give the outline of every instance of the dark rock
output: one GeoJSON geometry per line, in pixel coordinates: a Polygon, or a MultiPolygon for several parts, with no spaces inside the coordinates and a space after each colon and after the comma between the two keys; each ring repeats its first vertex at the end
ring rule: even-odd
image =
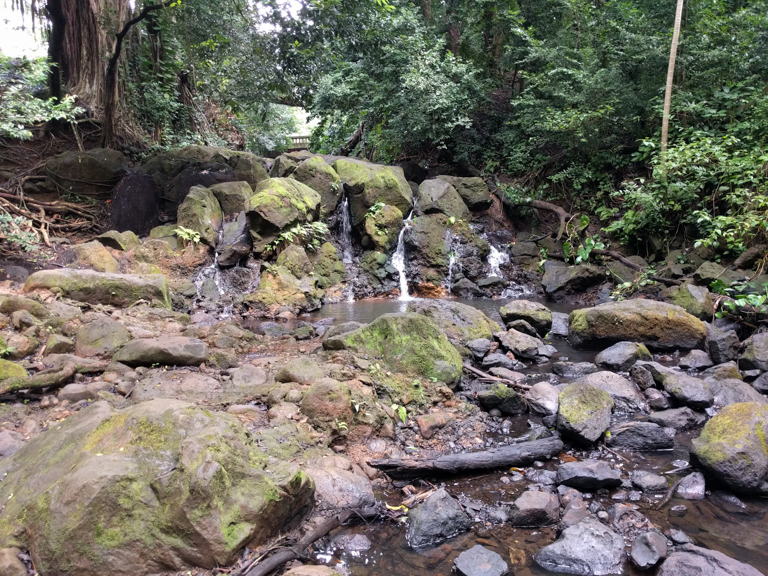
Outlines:
{"type": "Polygon", "coordinates": [[[451,286],[451,294],[465,298],[471,298],[483,294],[479,287],[470,280],[466,278],[463,278],[451,286]]]}
{"type": "Polygon", "coordinates": [[[567,337],[569,333],[569,324],[568,313],[552,312],[552,326],[550,332],[551,335],[563,337],[567,337]]]}
{"type": "Polygon", "coordinates": [[[369,550],[372,546],[370,539],[366,536],[362,534],[341,534],[333,538],[331,544],[334,548],[348,552],[363,552],[369,550]]]}
{"type": "Polygon", "coordinates": [[[548,297],[556,301],[562,300],[567,296],[584,290],[603,281],[605,277],[605,273],[603,269],[597,266],[589,264],[579,264],[581,265],[563,267],[559,266],[553,266],[545,267],[545,271],[542,279],[542,284],[548,297]]]}
{"type": "Polygon", "coordinates": [[[254,332],[257,334],[265,335],[277,338],[281,336],[286,333],[281,324],[271,321],[261,322],[255,329],[254,332]]]}
{"type": "Polygon", "coordinates": [[[538,334],[534,328],[527,321],[519,319],[520,320],[515,320],[506,324],[506,327],[508,330],[513,329],[517,331],[534,337],[538,337],[538,334]]]}
{"type": "Polygon", "coordinates": [[[517,369],[520,365],[519,363],[509,358],[505,355],[500,353],[493,353],[485,356],[481,364],[484,369],[488,369],[496,367],[501,367],[513,371],[517,369]]]}
{"type": "Polygon", "coordinates": [[[555,524],[559,521],[559,499],[553,494],[546,492],[532,491],[530,490],[525,492],[516,500],[508,512],[509,521],[513,526],[522,527],[536,527],[547,526],[555,524]]]}
{"type": "Polygon", "coordinates": [[[649,415],[648,419],[653,422],[663,427],[673,428],[678,431],[687,430],[699,427],[705,423],[707,419],[706,415],[692,410],[687,407],[681,407],[657,412],[649,415]]]}
{"type": "Polygon", "coordinates": [[[593,517],[589,517],[578,523],[565,529],[556,542],[545,547],[533,556],[538,565],[547,570],[587,576],[621,573],[625,545],[622,537],[593,517]]]}
{"type": "Polygon", "coordinates": [[[235,221],[224,223],[220,240],[217,243],[215,248],[218,255],[218,262],[220,266],[227,267],[235,265],[250,254],[251,248],[251,240],[245,212],[241,212],[235,221]]]}
{"type": "Polygon", "coordinates": [[[685,477],[680,483],[676,491],[676,495],[680,498],[688,500],[702,500],[706,497],[705,477],[699,472],[694,472],[685,477]]]}
{"type": "Polygon", "coordinates": [[[682,530],[676,529],[670,529],[664,532],[664,533],[673,543],[678,545],[687,544],[692,544],[693,540],[686,534],[682,530]]]}
{"type": "Polygon", "coordinates": [[[647,570],[655,566],[656,564],[667,556],[667,545],[666,540],[663,536],[656,532],[648,532],[638,535],[633,541],[630,556],[632,563],[637,567],[643,570],[647,570]]]}
{"type": "Polygon", "coordinates": [[[525,413],[527,409],[526,403],[522,396],[515,391],[504,384],[497,383],[490,389],[482,392],[478,395],[478,399],[482,407],[487,410],[496,408],[506,415],[517,415],[525,413]]]}
{"type": "Polygon", "coordinates": [[[757,391],[762,394],[768,394],[768,371],[760,376],[751,383],[752,387],[757,391]]]}
{"type": "Polygon", "coordinates": [[[500,555],[479,545],[475,545],[474,547],[461,553],[454,562],[457,572],[461,576],[502,576],[508,573],[508,565],[500,555]]]}
{"type": "Polygon", "coordinates": [[[650,409],[655,410],[667,410],[670,406],[669,399],[667,395],[655,388],[649,388],[643,392],[650,409]]]}
{"type": "Polygon", "coordinates": [[[491,345],[491,341],[486,338],[478,338],[470,341],[466,343],[467,348],[471,351],[476,360],[480,360],[489,352],[491,345]]]}
{"type": "Polygon", "coordinates": [[[479,177],[459,177],[440,175],[437,179],[446,181],[454,187],[470,210],[475,211],[481,211],[486,210],[491,207],[493,201],[488,187],[483,179],[479,177]]]}
{"type": "Polygon", "coordinates": [[[710,388],[714,397],[713,406],[720,408],[733,404],[747,402],[754,402],[760,404],[768,403],[768,400],[758,391],[750,385],[741,380],[733,379],[724,379],[722,380],[713,380],[709,381],[710,388]]]}
{"type": "Polygon", "coordinates": [[[424,503],[409,513],[409,524],[406,535],[409,545],[415,548],[419,548],[436,545],[468,530],[472,522],[457,501],[452,498],[444,489],[439,489],[427,498],[424,503]]]}
{"type": "Polygon", "coordinates": [[[646,390],[655,386],[655,382],[652,374],[648,369],[641,365],[634,365],[629,370],[630,377],[638,386],[641,390],[646,390]]]}
{"type": "Polygon", "coordinates": [[[552,367],[552,371],[556,374],[565,378],[576,379],[599,371],[599,368],[594,364],[590,362],[555,362],[552,367]]]}
{"type": "Polygon", "coordinates": [[[746,346],[744,352],[739,360],[739,369],[743,371],[746,370],[760,370],[762,373],[768,371],[768,333],[758,333],[746,340],[746,346]]]}
{"type": "Polygon", "coordinates": [[[675,517],[682,517],[686,515],[687,511],[687,507],[684,505],[675,505],[670,508],[669,511],[670,516],[675,517]]]}
{"type": "Polygon", "coordinates": [[[540,303],[523,300],[514,300],[499,309],[499,313],[505,325],[516,320],[523,320],[530,324],[539,335],[545,335],[549,332],[552,325],[552,314],[548,308],[540,303]]]}
{"type": "Polygon", "coordinates": [[[559,395],[559,411],[557,419],[557,427],[560,432],[582,443],[591,443],[598,439],[609,426],[611,414],[614,403],[609,394],[591,385],[582,383],[576,383],[566,386],[559,395]]]}
{"type": "Polygon", "coordinates": [[[636,451],[671,450],[674,444],[674,431],[670,428],[663,428],[655,423],[647,422],[628,422],[616,426],[612,426],[610,430],[610,436],[607,441],[608,445],[613,448],[636,451]]]}
{"type": "Polygon", "coordinates": [[[642,344],[631,342],[619,342],[599,353],[594,361],[600,367],[615,371],[627,371],[639,360],[651,360],[652,356],[646,347],[642,344]]]}
{"type": "Polygon", "coordinates": [[[557,483],[581,490],[586,491],[590,491],[605,488],[614,488],[620,486],[622,482],[620,471],[611,468],[609,464],[603,461],[595,460],[583,460],[585,461],[568,462],[559,466],[557,472],[557,483]]]}
{"type": "Polygon", "coordinates": [[[668,393],[680,403],[693,408],[706,408],[712,405],[714,401],[714,397],[710,388],[706,381],[680,373],[669,372],[662,375],[661,379],[664,390],[668,393]]]}
{"type": "Polygon", "coordinates": [[[632,413],[646,410],[646,406],[644,398],[637,387],[632,381],[612,372],[604,371],[600,371],[583,377],[578,379],[577,383],[587,384],[602,390],[609,394],[614,403],[614,410],[621,412],[632,413]]]}
{"type": "Polygon", "coordinates": [[[739,562],[719,552],[698,547],[691,544],[685,544],[672,553],[663,563],[655,576],[761,576],[761,572],[747,564],[739,562]]]}
{"type": "Polygon", "coordinates": [[[659,492],[667,490],[669,485],[667,480],[665,477],[646,471],[636,470],[631,473],[630,477],[632,484],[636,486],[645,492],[659,492]]]}
{"type": "Polygon", "coordinates": [[[684,357],[679,362],[679,367],[686,369],[696,369],[709,368],[714,364],[710,356],[706,352],[699,350],[692,350],[684,357]]]}
{"type": "Polygon", "coordinates": [[[707,336],[706,339],[706,347],[712,360],[716,364],[721,364],[737,358],[738,354],[739,339],[737,333],[733,330],[723,330],[714,325],[709,323],[705,323],[707,336]]]}
{"type": "Polygon", "coordinates": [[[55,182],[59,190],[63,193],[79,194],[84,196],[104,194],[119,182],[126,172],[129,160],[121,153],[112,149],[102,148],[97,148],[82,152],[72,151],[62,153],[47,159],[45,166],[48,177],[55,182]]]}

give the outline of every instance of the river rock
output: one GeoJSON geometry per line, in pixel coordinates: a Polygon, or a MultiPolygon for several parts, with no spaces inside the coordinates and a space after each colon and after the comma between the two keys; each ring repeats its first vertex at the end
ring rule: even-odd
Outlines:
{"type": "Polygon", "coordinates": [[[670,408],[669,396],[663,392],[655,388],[647,388],[643,393],[650,409],[653,410],[665,410],[670,408]]]}
{"type": "Polygon", "coordinates": [[[343,422],[350,426],[353,418],[351,389],[347,385],[330,378],[322,378],[313,383],[304,395],[301,405],[301,411],[309,420],[315,426],[326,429],[331,429],[338,426],[337,422],[343,422]]]}
{"type": "Polygon", "coordinates": [[[524,367],[524,365],[510,358],[504,354],[498,353],[492,353],[485,356],[480,365],[486,370],[492,370],[498,368],[502,368],[512,372],[524,367]]]}
{"type": "Polygon", "coordinates": [[[441,175],[436,178],[442,180],[452,185],[456,190],[468,208],[472,211],[484,211],[491,207],[493,201],[487,185],[483,179],[479,177],[458,177],[441,175]]]}
{"type": "Polygon", "coordinates": [[[633,299],[624,301],[602,304],[591,308],[576,310],[570,314],[570,341],[578,348],[598,348],[624,341],[639,342],[654,350],[690,349],[703,347],[706,331],[704,323],[681,308],[671,304],[643,299],[633,299]]]}
{"type": "Polygon", "coordinates": [[[141,242],[136,233],[130,231],[119,232],[115,230],[110,230],[96,237],[95,240],[107,247],[116,250],[126,252],[140,245],[141,242]]]}
{"type": "Polygon", "coordinates": [[[421,314],[406,313],[402,314],[384,314],[368,325],[355,331],[339,336],[343,348],[358,354],[366,354],[381,359],[392,371],[401,371],[418,377],[435,378],[440,381],[451,384],[457,382],[461,375],[463,368],[462,358],[435,322],[421,314]]]}
{"type": "Polygon", "coordinates": [[[661,382],[664,390],[680,403],[689,407],[701,409],[706,408],[712,405],[714,400],[709,384],[704,380],[673,371],[661,373],[661,382]]]}
{"type": "Polygon", "coordinates": [[[96,241],[75,245],[72,249],[77,256],[80,265],[89,267],[99,272],[117,273],[119,269],[118,263],[104,245],[96,241]]]}
{"type": "Polygon", "coordinates": [[[758,390],[741,380],[733,379],[714,380],[707,381],[713,394],[713,406],[720,408],[733,404],[747,402],[754,402],[760,404],[766,404],[768,401],[758,390]]]}
{"type": "Polygon", "coordinates": [[[692,441],[692,452],[706,471],[722,481],[734,491],[755,494],[766,494],[765,481],[768,476],[768,447],[764,441],[768,432],[768,405],[753,403],[741,403],[727,406],[704,426],[700,436],[692,441]]]}
{"type": "Polygon", "coordinates": [[[768,394],[768,371],[760,376],[751,383],[752,387],[758,392],[762,394],[768,394]]]}
{"type": "Polygon", "coordinates": [[[543,568],[550,571],[588,576],[593,576],[622,573],[622,564],[624,556],[624,539],[618,534],[593,517],[589,517],[578,523],[565,529],[556,542],[545,547],[534,555],[534,561],[543,568]]]}
{"type": "Polygon", "coordinates": [[[525,400],[534,412],[545,416],[556,415],[558,411],[559,403],[559,390],[547,382],[540,382],[533,385],[524,395],[525,400]]]}
{"type": "Polygon", "coordinates": [[[130,341],[132,337],[127,328],[121,323],[109,318],[101,318],[84,325],[77,330],[75,353],[80,357],[111,356],[118,349],[130,341]]]}
{"type": "Polygon", "coordinates": [[[471,340],[466,343],[466,347],[469,349],[473,356],[477,360],[482,360],[485,355],[489,353],[492,342],[486,338],[479,338],[471,340]]]}
{"type": "Polygon", "coordinates": [[[608,463],[598,460],[582,460],[584,461],[567,462],[559,466],[557,471],[556,482],[579,490],[590,491],[605,488],[614,488],[622,484],[621,473],[617,470],[612,468],[608,463]]]}
{"type": "Polygon", "coordinates": [[[678,286],[669,287],[662,292],[662,299],[665,301],[681,307],[690,314],[702,320],[712,319],[714,312],[714,302],[711,294],[706,287],[686,283],[678,286]]]}
{"type": "Polygon", "coordinates": [[[630,478],[632,484],[645,492],[659,492],[666,491],[669,487],[667,479],[665,477],[646,471],[640,470],[636,470],[631,473],[630,478]]]}
{"type": "Polygon", "coordinates": [[[575,266],[547,265],[542,279],[542,284],[548,297],[556,301],[562,300],[569,295],[582,291],[601,282],[605,279],[605,273],[603,269],[591,264],[580,264],[575,266]]]}
{"type": "Polygon", "coordinates": [[[409,545],[414,548],[420,548],[437,545],[457,535],[467,531],[471,526],[472,522],[457,501],[448,494],[444,489],[440,488],[428,497],[420,506],[409,512],[409,523],[406,535],[409,545]]]}
{"type": "Polygon", "coordinates": [[[222,222],[222,212],[218,201],[210,189],[199,186],[193,186],[178,209],[177,216],[178,225],[196,232],[200,235],[200,240],[211,246],[215,246],[217,241],[219,232],[222,222]]]}
{"type": "Polygon", "coordinates": [[[407,311],[423,315],[431,319],[447,335],[449,339],[456,342],[465,343],[479,338],[491,340],[494,334],[500,330],[499,325],[475,307],[449,300],[433,300],[425,299],[413,302],[408,305],[407,311]]]}
{"type": "Polygon", "coordinates": [[[610,436],[607,441],[608,446],[624,450],[639,451],[672,450],[674,443],[674,430],[670,428],[664,428],[652,422],[629,422],[610,427],[610,436]]]}
{"type": "Polygon", "coordinates": [[[82,400],[95,400],[98,396],[99,392],[105,391],[109,391],[112,386],[108,382],[95,381],[87,384],[74,383],[64,386],[59,392],[57,397],[60,402],[66,400],[73,404],[82,400]]]}
{"type": "Polygon", "coordinates": [[[4,548],[0,550],[0,574],[7,576],[28,576],[27,566],[19,559],[19,555],[22,552],[17,548],[4,548]]]}
{"type": "Polygon", "coordinates": [[[751,566],[733,559],[717,551],[701,548],[691,544],[684,544],[671,553],[661,566],[655,576],[686,576],[690,575],[701,576],[762,576],[761,572],[751,566]]]}
{"type": "Polygon", "coordinates": [[[396,248],[400,232],[403,226],[403,213],[395,206],[385,205],[373,215],[368,215],[364,222],[365,231],[373,246],[377,250],[384,252],[388,252],[396,248]]]}
{"type": "Polygon", "coordinates": [[[599,366],[606,369],[616,371],[627,371],[639,360],[652,360],[652,356],[646,347],[642,344],[634,342],[619,342],[599,353],[595,359],[595,363],[599,366]]]}
{"type": "Polygon", "coordinates": [[[469,210],[455,188],[449,183],[442,180],[435,179],[431,180],[426,180],[419,185],[417,194],[419,210],[425,214],[440,212],[451,218],[468,220],[470,216],[469,210]]]}
{"type": "Polygon", "coordinates": [[[341,179],[334,169],[320,156],[313,156],[300,162],[292,173],[290,177],[308,186],[320,194],[321,198],[321,204],[320,208],[321,216],[329,216],[335,212],[342,198],[343,192],[341,179]]]}
{"type": "Polygon", "coordinates": [[[218,183],[210,187],[210,191],[218,201],[224,216],[231,216],[243,212],[247,202],[254,193],[248,182],[240,181],[218,183]]]}
{"type": "Polygon", "coordinates": [[[739,366],[740,370],[760,370],[762,373],[768,371],[768,333],[758,333],[746,340],[746,346],[744,352],[739,360],[739,366]]]}
{"type": "Polygon", "coordinates": [[[495,338],[499,341],[503,349],[510,351],[517,357],[529,359],[535,359],[539,354],[539,350],[545,344],[539,339],[528,335],[513,329],[508,329],[510,330],[498,332],[494,334],[495,338]]]}
{"type": "Polygon", "coordinates": [[[50,575],[73,573],[83,576],[151,576],[162,570],[178,571],[228,565],[237,559],[244,544],[259,545],[310,505],[313,491],[312,481],[297,466],[284,462],[267,464],[269,455],[262,452],[245,429],[233,416],[201,409],[189,403],[172,400],[152,400],[120,412],[99,401],[30,441],[14,456],[0,462],[4,479],[0,489],[5,506],[4,522],[0,524],[0,545],[28,548],[37,570],[50,575]]]}
{"type": "Polygon", "coordinates": [[[576,383],[566,386],[559,395],[559,412],[557,418],[557,429],[562,433],[581,443],[592,443],[600,437],[610,424],[611,413],[614,403],[609,394],[600,389],[585,383],[576,383]]]}
{"type": "Polygon", "coordinates": [[[552,367],[552,372],[565,378],[577,379],[582,377],[599,371],[599,368],[594,364],[590,362],[555,362],[552,367]]]}
{"type": "Polygon", "coordinates": [[[707,352],[700,350],[691,350],[687,355],[680,359],[679,366],[684,369],[702,369],[711,367],[714,363],[707,352]]]}
{"type": "Polygon", "coordinates": [[[696,283],[701,286],[709,286],[715,281],[720,279],[727,287],[733,283],[745,280],[744,274],[727,269],[720,265],[714,262],[706,261],[693,273],[693,278],[696,283]]]}
{"type": "Polygon", "coordinates": [[[657,532],[647,532],[639,535],[633,539],[630,557],[633,564],[642,570],[646,570],[650,569],[656,565],[667,556],[667,543],[665,538],[657,532]]]}
{"type": "Polygon", "coordinates": [[[126,307],[140,300],[157,303],[170,309],[170,293],[165,275],[157,274],[140,275],[128,274],[114,274],[100,273],[92,270],[59,269],[38,271],[28,277],[23,290],[29,292],[40,289],[57,290],[70,299],[91,304],[102,304],[120,307],[126,307]]]}
{"type": "Polygon", "coordinates": [[[617,374],[606,371],[601,371],[581,377],[576,382],[586,384],[600,389],[609,394],[614,403],[614,410],[621,412],[626,412],[631,413],[641,411],[645,411],[647,407],[644,399],[636,385],[631,381],[617,374]]]}
{"type": "Polygon", "coordinates": [[[732,361],[714,366],[705,370],[700,376],[709,382],[711,380],[734,379],[743,380],[743,376],[738,369],[736,362],[732,361]]]}
{"type": "Polygon", "coordinates": [[[154,364],[162,365],[197,366],[207,361],[209,354],[207,345],[199,339],[176,336],[178,337],[149,338],[135,339],[128,343],[114,355],[113,360],[132,367],[139,366],[150,366],[154,364]]]}
{"type": "Polygon", "coordinates": [[[716,364],[721,364],[736,359],[738,356],[739,339],[737,333],[733,330],[723,330],[710,323],[706,323],[706,330],[707,334],[706,343],[706,347],[712,360],[716,364]]]}
{"type": "Polygon", "coordinates": [[[525,413],[527,409],[526,403],[522,396],[513,389],[502,383],[496,383],[488,390],[479,393],[477,397],[482,407],[487,410],[496,409],[500,410],[502,414],[509,415],[517,415],[525,413]]]}
{"type": "Polygon", "coordinates": [[[499,554],[488,549],[480,545],[475,546],[461,553],[453,563],[459,576],[502,576],[508,573],[508,566],[499,554]]]}
{"type": "Polygon", "coordinates": [[[33,299],[14,294],[0,295],[0,312],[7,315],[11,315],[15,312],[21,310],[25,310],[29,312],[36,318],[42,320],[46,319],[51,315],[49,309],[44,305],[38,301],[33,299]]]}
{"type": "Polygon", "coordinates": [[[308,468],[306,472],[313,479],[315,486],[315,497],[321,509],[325,511],[329,510],[337,512],[349,509],[359,509],[374,505],[376,501],[370,480],[361,474],[354,472],[351,466],[326,466],[308,468]]]}
{"type": "Polygon", "coordinates": [[[703,500],[706,495],[706,488],[704,475],[699,472],[695,472],[684,477],[678,486],[675,493],[678,497],[687,500],[703,500]]]}
{"type": "Polygon", "coordinates": [[[23,446],[24,442],[21,434],[7,430],[0,430],[0,459],[3,459],[13,455],[23,446]]]}
{"type": "Polygon", "coordinates": [[[552,312],[552,326],[550,331],[551,335],[562,337],[567,337],[569,333],[569,315],[562,312],[552,312]]]}
{"type": "Polygon", "coordinates": [[[687,407],[659,411],[651,414],[647,417],[650,421],[664,427],[672,428],[679,431],[687,430],[700,427],[705,423],[707,419],[706,415],[692,410],[687,407]]]}
{"type": "Polygon", "coordinates": [[[559,500],[556,495],[546,492],[534,491],[528,490],[521,495],[508,510],[508,521],[512,526],[523,527],[534,527],[549,526],[555,524],[559,521],[559,500]]]}
{"type": "Polygon", "coordinates": [[[499,309],[499,313],[505,325],[516,320],[524,320],[530,324],[541,336],[545,335],[550,331],[552,324],[552,313],[547,307],[539,303],[525,300],[514,300],[499,309]]]}

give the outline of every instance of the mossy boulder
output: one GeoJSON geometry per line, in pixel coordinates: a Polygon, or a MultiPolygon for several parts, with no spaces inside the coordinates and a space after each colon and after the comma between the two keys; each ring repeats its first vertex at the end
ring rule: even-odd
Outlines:
{"type": "Polygon", "coordinates": [[[493,202],[490,192],[487,185],[483,179],[479,177],[460,177],[441,175],[436,178],[442,180],[452,185],[458,193],[468,208],[472,211],[481,211],[489,209],[493,202]]]}
{"type": "Polygon", "coordinates": [[[559,394],[559,410],[557,418],[557,429],[563,434],[582,444],[589,444],[596,441],[608,428],[610,424],[611,413],[614,403],[608,393],[594,386],[584,383],[575,383],[567,385],[559,394]]]}
{"type": "Polygon", "coordinates": [[[398,240],[399,233],[403,225],[403,214],[397,207],[386,205],[375,214],[365,219],[364,227],[370,243],[376,250],[387,252],[395,248],[398,240]]]}
{"type": "Polygon", "coordinates": [[[552,314],[550,310],[542,304],[525,300],[515,300],[507,304],[499,309],[499,313],[505,325],[516,320],[524,320],[530,324],[536,331],[539,335],[545,335],[550,331],[552,324],[552,314]]]}
{"type": "Polygon", "coordinates": [[[309,418],[310,423],[317,427],[327,429],[338,429],[338,423],[343,423],[348,426],[352,423],[354,416],[352,409],[352,394],[349,386],[331,378],[321,378],[314,382],[304,395],[301,404],[301,412],[309,418]]]}
{"type": "Polygon", "coordinates": [[[141,244],[140,240],[134,232],[130,231],[119,232],[115,230],[111,230],[98,236],[94,239],[108,248],[121,251],[127,251],[141,244]]]}
{"type": "Polygon", "coordinates": [[[619,302],[602,304],[591,308],[572,311],[569,317],[569,339],[573,345],[579,348],[603,348],[622,341],[641,342],[652,350],[690,349],[703,347],[706,336],[706,329],[704,323],[681,308],[672,304],[642,299],[635,299],[619,302]]]}
{"type": "Polygon", "coordinates": [[[295,277],[302,278],[308,275],[312,272],[312,264],[309,259],[305,250],[299,246],[294,244],[289,246],[281,252],[276,261],[277,266],[283,266],[289,270],[295,277]]]}
{"type": "Polygon", "coordinates": [[[266,464],[270,453],[264,453],[235,417],[221,413],[212,413],[181,401],[156,399],[119,412],[100,401],[25,444],[16,454],[0,463],[0,474],[5,478],[0,493],[6,505],[0,524],[0,545],[28,548],[38,571],[49,576],[100,576],[107,573],[119,576],[150,576],[167,570],[208,569],[233,563],[244,545],[258,546],[310,506],[314,489],[310,478],[294,465],[283,462],[266,464]]]}
{"type": "Polygon", "coordinates": [[[380,286],[383,280],[387,277],[388,273],[386,267],[388,259],[387,255],[379,251],[365,252],[360,263],[360,268],[368,277],[370,283],[375,286],[380,286]]]}
{"type": "Polygon", "coordinates": [[[81,152],[65,152],[47,159],[45,168],[48,176],[63,192],[86,196],[97,196],[108,197],[111,190],[125,174],[129,162],[123,154],[115,150],[104,148],[99,148],[81,152]]]}
{"type": "Polygon", "coordinates": [[[244,211],[247,202],[254,193],[248,182],[242,181],[235,181],[233,182],[225,182],[211,186],[210,190],[219,202],[223,215],[227,216],[236,214],[244,211]]]}
{"type": "Polygon", "coordinates": [[[76,340],[76,354],[81,357],[110,356],[118,349],[130,341],[132,337],[129,331],[122,323],[108,318],[102,318],[84,325],[77,331],[76,340]]]}
{"type": "Polygon", "coordinates": [[[425,214],[438,212],[457,219],[467,219],[471,216],[469,210],[459,194],[451,184],[442,180],[435,179],[433,180],[425,180],[418,188],[418,209],[425,214]]]}
{"type": "Polygon", "coordinates": [[[555,301],[560,301],[571,295],[576,294],[601,282],[605,279],[605,272],[601,267],[591,264],[582,264],[571,266],[549,264],[557,261],[550,261],[545,268],[542,283],[547,297],[555,301]]]}
{"type": "Polygon", "coordinates": [[[210,189],[199,186],[193,186],[179,207],[177,213],[178,225],[192,230],[200,234],[201,240],[210,246],[215,246],[223,219],[221,207],[216,197],[210,189]]]}
{"type": "Polygon", "coordinates": [[[464,344],[472,340],[482,338],[491,340],[494,334],[500,330],[499,325],[478,309],[468,305],[448,300],[417,300],[408,305],[407,311],[424,315],[434,321],[447,336],[450,340],[464,344]]]}
{"type": "Polygon", "coordinates": [[[25,310],[29,312],[37,318],[42,320],[48,318],[50,315],[48,308],[40,302],[36,300],[13,294],[8,294],[0,296],[0,312],[9,316],[15,312],[21,310],[25,310]]]}
{"type": "Polygon", "coordinates": [[[313,267],[316,280],[316,287],[321,290],[325,290],[342,282],[347,276],[347,270],[335,246],[329,242],[325,242],[319,249],[312,253],[309,257],[313,267]]]}
{"type": "Polygon", "coordinates": [[[702,320],[712,319],[714,311],[714,302],[711,294],[706,287],[689,284],[681,284],[683,285],[667,288],[662,293],[662,297],[664,301],[668,302],[681,307],[690,314],[702,320]]]}
{"type": "Polygon", "coordinates": [[[768,435],[768,405],[753,403],[740,403],[727,406],[718,414],[706,423],[699,437],[692,441],[692,452],[706,471],[724,483],[732,490],[753,495],[768,495],[768,445],[765,440],[768,435]]]}
{"type": "Polygon", "coordinates": [[[285,266],[276,265],[269,268],[262,273],[260,286],[258,290],[246,296],[244,302],[251,304],[259,304],[271,310],[283,306],[290,306],[303,310],[315,309],[317,306],[312,297],[315,290],[316,281],[314,277],[308,276],[301,279],[296,278],[285,266]]]}
{"type": "Polygon", "coordinates": [[[405,179],[402,168],[389,166],[384,166],[353,159],[343,158],[335,161],[333,167],[343,182],[349,197],[352,225],[357,226],[363,224],[367,210],[378,202],[397,207],[403,214],[409,213],[413,205],[413,193],[408,183],[405,179]]]}
{"type": "MultiPolygon", "coordinates": [[[[490,252],[490,248],[487,242],[481,238],[471,229],[466,221],[457,221],[451,224],[448,217],[443,214],[430,214],[414,218],[411,230],[406,233],[405,238],[406,244],[410,252],[409,263],[416,264],[436,275],[436,279],[441,283],[448,271],[449,256],[452,251],[461,256],[461,260],[465,264],[473,260],[484,261],[490,252]]],[[[425,280],[430,280],[423,274],[425,280]]]]}
{"type": "Polygon", "coordinates": [[[484,409],[489,410],[496,408],[506,415],[517,415],[527,413],[527,405],[522,396],[513,389],[502,383],[496,383],[489,389],[479,393],[477,398],[484,409]]]}
{"type": "Polygon", "coordinates": [[[300,162],[295,168],[290,177],[308,186],[320,194],[321,198],[320,216],[327,216],[333,213],[339,205],[343,191],[340,177],[332,167],[320,156],[314,156],[300,162]]]}
{"type": "Polygon", "coordinates": [[[358,354],[366,354],[373,358],[380,360],[393,371],[406,373],[410,375],[436,379],[449,384],[457,383],[462,373],[462,361],[461,356],[435,322],[424,315],[412,313],[396,314],[383,314],[369,325],[349,333],[339,336],[342,347],[358,354]]]}
{"type": "Polygon", "coordinates": [[[261,254],[267,244],[273,240],[282,229],[298,224],[302,224],[315,221],[319,215],[321,200],[320,194],[311,188],[295,180],[288,178],[272,178],[259,183],[254,191],[254,195],[250,198],[245,207],[254,244],[254,253],[261,254]]]}
{"type": "Polygon", "coordinates": [[[27,371],[20,365],[8,360],[0,359],[0,388],[4,388],[10,384],[13,384],[19,381],[26,381],[28,377],[27,371]]]}
{"type": "Polygon", "coordinates": [[[89,267],[100,272],[108,272],[113,273],[118,272],[119,267],[117,262],[114,258],[101,242],[94,241],[76,245],[72,248],[77,256],[80,265],[89,267]]]}
{"type": "Polygon", "coordinates": [[[140,300],[156,304],[167,308],[171,307],[170,293],[166,278],[161,274],[138,275],[134,274],[110,274],[87,270],[60,269],[35,272],[25,281],[24,292],[30,292],[40,289],[55,291],[73,300],[94,304],[103,304],[121,307],[126,307],[140,300]]]}

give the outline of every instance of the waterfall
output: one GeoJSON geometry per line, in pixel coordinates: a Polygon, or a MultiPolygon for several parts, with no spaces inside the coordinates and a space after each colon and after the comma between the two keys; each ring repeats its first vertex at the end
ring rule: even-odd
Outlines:
{"type": "Polygon", "coordinates": [[[342,214],[341,233],[341,241],[343,252],[342,260],[344,264],[350,264],[353,262],[352,245],[352,228],[351,224],[348,197],[345,193],[341,207],[342,214]]]}
{"type": "MultiPolygon", "coordinates": [[[[219,296],[224,295],[226,291],[223,285],[221,271],[218,260],[218,253],[214,247],[214,259],[212,263],[201,270],[196,277],[194,281],[198,299],[203,297],[202,293],[203,287],[207,280],[211,279],[217,288],[219,296]]],[[[223,233],[223,228],[219,228],[216,246],[220,243],[223,233]]]]}
{"type": "Polygon", "coordinates": [[[445,282],[445,287],[450,294],[453,283],[454,270],[461,270],[462,245],[459,236],[448,230],[446,232],[445,241],[446,249],[448,253],[448,273],[445,282]]]}
{"type": "Polygon", "coordinates": [[[398,242],[396,250],[392,258],[392,266],[399,272],[400,290],[400,295],[399,300],[403,301],[412,300],[412,298],[409,294],[407,276],[406,278],[405,244],[404,237],[413,216],[413,209],[404,222],[398,237],[398,242]]]}
{"type": "Polygon", "coordinates": [[[508,254],[497,249],[493,244],[489,244],[490,248],[490,252],[488,258],[488,264],[490,268],[489,277],[495,276],[503,279],[503,274],[500,268],[501,265],[509,262],[509,258],[508,254]]]}

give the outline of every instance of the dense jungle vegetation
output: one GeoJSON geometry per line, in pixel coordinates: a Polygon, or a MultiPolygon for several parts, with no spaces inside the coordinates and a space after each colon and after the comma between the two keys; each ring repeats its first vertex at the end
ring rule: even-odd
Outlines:
{"type": "Polygon", "coordinates": [[[574,212],[596,214],[611,237],[646,250],[675,236],[710,245],[726,257],[766,238],[768,193],[768,5],[764,0],[688,0],[684,5],[674,78],[668,152],[660,154],[662,108],[676,3],[644,0],[291,0],[169,0],[161,4],[153,2],[49,0],[42,2],[12,0],[12,6],[47,31],[50,64],[2,57],[0,132],[5,139],[29,137],[28,125],[54,118],[61,127],[87,118],[102,123],[102,143],[136,155],[192,143],[233,146],[264,154],[284,149],[298,125],[290,107],[302,107],[318,120],[311,139],[313,151],[364,157],[379,162],[417,161],[425,165],[441,163],[500,177],[511,197],[556,201],[574,212]]]}

